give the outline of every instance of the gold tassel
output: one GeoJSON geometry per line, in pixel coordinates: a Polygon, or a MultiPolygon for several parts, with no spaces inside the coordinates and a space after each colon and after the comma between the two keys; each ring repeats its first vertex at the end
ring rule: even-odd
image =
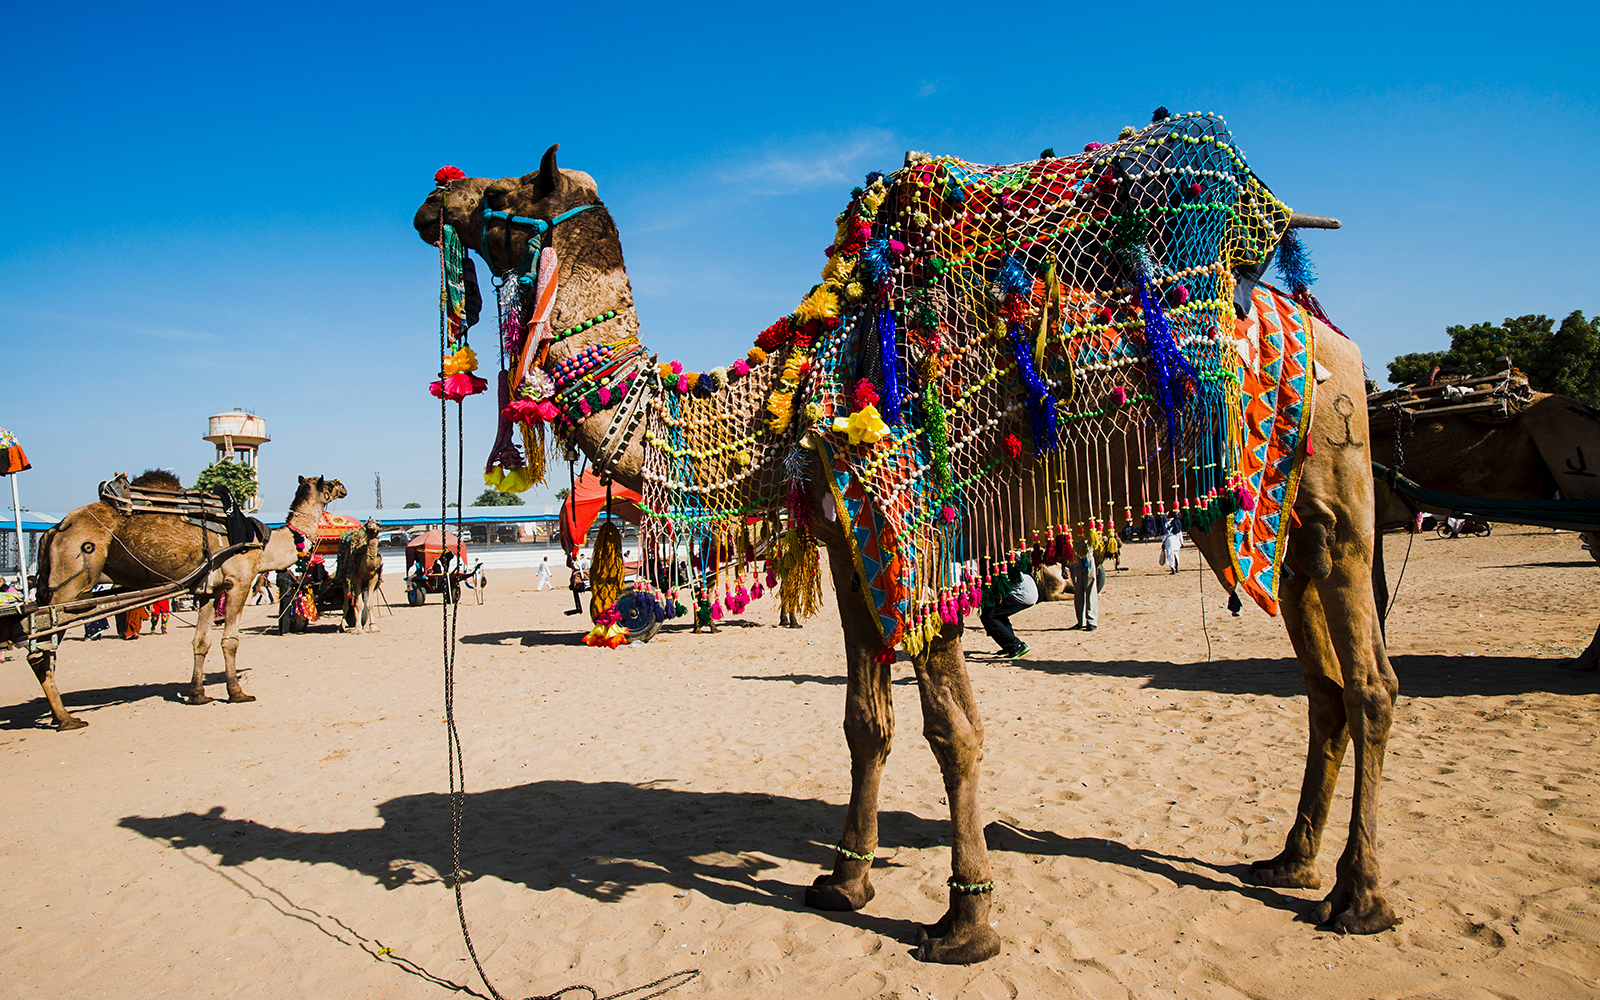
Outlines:
{"type": "Polygon", "coordinates": [[[546,483],[547,457],[544,423],[540,422],[536,428],[526,423],[520,424],[521,434],[527,459],[526,468],[530,485],[540,485],[546,483]]]}
{"type": "Polygon", "coordinates": [[[621,594],[625,573],[625,569],[622,557],[620,532],[614,520],[607,519],[598,534],[595,546],[590,577],[592,592],[590,612],[592,620],[616,603],[621,594]]]}
{"type": "Polygon", "coordinates": [[[817,544],[813,536],[791,528],[784,541],[784,554],[779,564],[780,586],[780,605],[783,611],[800,618],[812,618],[819,612],[821,604],[821,585],[817,544]]]}

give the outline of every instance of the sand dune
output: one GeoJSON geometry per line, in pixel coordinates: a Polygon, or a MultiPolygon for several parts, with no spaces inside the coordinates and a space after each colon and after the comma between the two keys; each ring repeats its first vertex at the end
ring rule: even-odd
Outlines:
{"type": "MultiPolygon", "coordinates": [[[[1380,936],[1342,939],[1295,920],[1321,892],[1260,889],[1243,880],[1248,861],[1278,853],[1297,797],[1306,730],[1302,684],[1280,624],[1251,609],[1235,619],[1193,558],[1176,578],[1156,570],[1154,548],[1136,546],[1105,592],[1099,632],[1070,632],[1071,605],[1036,607],[1015,620],[1033,655],[1001,662],[980,630],[970,633],[969,660],[988,732],[982,785],[1003,955],[973,969],[924,966],[910,957],[914,927],[944,910],[948,818],[907,663],[895,668],[897,743],[885,777],[876,900],[856,915],[808,911],[801,890],[831,859],[848,792],[840,638],[831,612],[797,632],[774,627],[770,600],[715,637],[671,630],[649,645],[608,652],[579,646],[565,591],[534,593],[531,572],[495,575],[485,603],[461,609],[457,710],[466,758],[465,897],[479,955],[504,994],[519,997],[585,981],[606,994],[688,967],[704,974],[674,996],[879,998],[1136,997],[1562,997],[1600,994],[1600,679],[1555,668],[1594,633],[1599,573],[1569,534],[1503,531],[1486,540],[1417,539],[1389,631],[1402,687],[1380,812],[1384,882],[1404,923],[1380,936]]],[[[14,657],[0,672],[0,874],[4,887],[5,996],[421,998],[482,989],[467,959],[447,886],[451,838],[441,688],[439,605],[385,616],[379,635],[267,635],[262,608],[240,647],[254,704],[185,706],[174,699],[188,673],[187,629],[134,642],[69,640],[61,654],[67,703],[91,728],[55,734],[30,672],[14,657]]],[[[1320,859],[1326,887],[1346,835],[1348,767],[1320,859]]],[[[1406,542],[1390,543],[1391,579],[1406,542]]]]}

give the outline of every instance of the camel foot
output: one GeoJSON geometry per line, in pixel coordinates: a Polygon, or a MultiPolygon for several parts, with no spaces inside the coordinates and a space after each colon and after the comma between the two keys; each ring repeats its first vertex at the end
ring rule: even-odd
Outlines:
{"type": "Polygon", "coordinates": [[[191,705],[202,705],[211,703],[215,700],[207,695],[203,689],[191,689],[187,698],[187,703],[191,705]]]}
{"type": "Polygon", "coordinates": [[[1322,884],[1314,860],[1295,861],[1281,855],[1270,860],[1251,863],[1250,881],[1257,885],[1276,888],[1318,889],[1322,884]]]}
{"type": "Polygon", "coordinates": [[[241,690],[230,692],[228,700],[231,703],[244,703],[253,702],[257,700],[255,696],[249,695],[241,690]]]}
{"type": "Polygon", "coordinates": [[[87,727],[88,723],[75,717],[67,716],[65,719],[57,720],[57,730],[63,732],[81,729],[87,727]]]}
{"type": "Polygon", "coordinates": [[[875,896],[875,890],[864,872],[860,879],[837,882],[831,882],[836,876],[832,874],[820,876],[806,889],[805,898],[806,905],[815,909],[835,911],[856,911],[865,907],[875,896]]]}
{"type": "Polygon", "coordinates": [[[1342,934],[1373,934],[1389,929],[1398,923],[1399,919],[1385,899],[1375,891],[1343,893],[1337,888],[1330,896],[1312,907],[1301,919],[1316,925],[1317,929],[1342,934]],[[1341,896],[1345,897],[1343,906],[1340,901],[1341,896]]]}
{"type": "Polygon", "coordinates": [[[942,964],[965,965],[976,964],[998,955],[1001,943],[998,933],[987,922],[988,907],[986,899],[979,903],[972,902],[972,897],[958,896],[952,899],[950,908],[936,924],[919,927],[915,940],[915,957],[920,961],[942,964]]]}

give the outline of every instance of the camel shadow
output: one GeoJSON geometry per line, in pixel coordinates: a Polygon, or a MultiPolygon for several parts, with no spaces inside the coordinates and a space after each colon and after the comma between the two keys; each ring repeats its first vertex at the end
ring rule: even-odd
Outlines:
{"type": "Polygon", "coordinates": [[[506,645],[508,640],[518,640],[513,644],[525,647],[535,647],[569,645],[581,645],[584,631],[563,631],[559,632],[536,630],[513,630],[459,636],[458,641],[465,644],[506,645]]]}
{"type": "Polygon", "coordinates": [[[1314,904],[1303,899],[1249,883],[1250,865],[1244,862],[1220,865],[1196,859],[1137,848],[1104,838],[1064,837],[1051,831],[1028,830],[1002,821],[993,821],[985,827],[985,839],[991,850],[1021,854],[1079,858],[1160,876],[1179,886],[1188,886],[1214,892],[1229,892],[1250,898],[1266,906],[1300,915],[1314,904]],[[1219,878],[1189,870],[1179,865],[1197,866],[1226,877],[1219,878]]]}
{"type": "MultiPolygon", "coordinates": [[[[847,678],[843,675],[791,674],[781,675],[733,675],[733,680],[789,682],[796,685],[807,683],[840,686],[847,684],[847,678]]],[[[890,681],[894,685],[913,685],[917,682],[915,676],[907,675],[890,681]]]]}
{"type": "MultiPolygon", "coordinates": [[[[63,704],[74,715],[120,705],[130,704],[154,698],[181,703],[188,690],[188,678],[180,682],[141,683],[88,689],[62,691],[63,704]]],[[[48,704],[42,694],[19,704],[0,707],[0,730],[53,729],[54,725],[48,704]]],[[[219,685],[225,683],[225,674],[220,672],[205,674],[206,685],[219,685]]],[[[241,676],[248,676],[247,672],[241,671],[241,676]]]]}
{"type": "MultiPolygon", "coordinates": [[[[1527,694],[1537,692],[1567,695],[1600,694],[1600,674],[1561,670],[1562,659],[1510,656],[1402,655],[1390,657],[1404,697],[1422,698],[1527,694]]],[[[1180,663],[1124,660],[1101,661],[1065,661],[1030,658],[1011,661],[1017,668],[1061,676],[1103,676],[1147,679],[1144,688],[1295,697],[1306,694],[1299,661],[1293,657],[1216,660],[1210,663],[1180,663]]]]}
{"type": "MultiPolygon", "coordinates": [[[[772,871],[788,861],[814,866],[821,875],[834,858],[833,842],[844,822],[844,805],[756,793],[684,791],[653,782],[639,784],[552,780],[468,794],[465,798],[462,866],[469,880],[489,875],[542,892],[562,888],[600,902],[616,903],[644,886],[671,886],[681,892],[695,891],[726,905],[748,903],[794,912],[812,912],[803,903],[803,885],[773,877],[772,871]]],[[[203,848],[224,868],[264,859],[336,864],[370,878],[388,890],[409,884],[449,881],[451,812],[449,795],[428,793],[391,799],[378,806],[381,826],[330,832],[301,832],[224,816],[224,807],[160,817],[126,816],[118,825],[177,848],[203,848]]],[[[881,814],[880,841],[885,847],[931,848],[948,840],[948,823],[898,811],[881,814]]],[[[858,912],[829,914],[832,919],[910,943],[916,923],[858,912]]],[[[877,868],[894,864],[880,859],[877,868]]]]}

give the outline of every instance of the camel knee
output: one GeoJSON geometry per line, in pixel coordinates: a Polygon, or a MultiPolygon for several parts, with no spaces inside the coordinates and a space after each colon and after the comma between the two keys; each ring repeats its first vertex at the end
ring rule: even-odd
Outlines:
{"type": "Polygon", "coordinates": [[[223,637],[220,644],[225,655],[232,657],[236,654],[239,643],[238,637],[233,636],[223,637]]]}
{"type": "Polygon", "coordinates": [[[978,730],[963,716],[931,723],[924,726],[924,735],[941,767],[942,772],[948,777],[963,772],[978,763],[982,756],[982,738],[978,730]]]}
{"type": "Polygon", "coordinates": [[[893,732],[892,721],[879,715],[866,713],[852,714],[847,717],[844,727],[847,743],[853,758],[872,757],[882,760],[889,755],[893,732]]]}

